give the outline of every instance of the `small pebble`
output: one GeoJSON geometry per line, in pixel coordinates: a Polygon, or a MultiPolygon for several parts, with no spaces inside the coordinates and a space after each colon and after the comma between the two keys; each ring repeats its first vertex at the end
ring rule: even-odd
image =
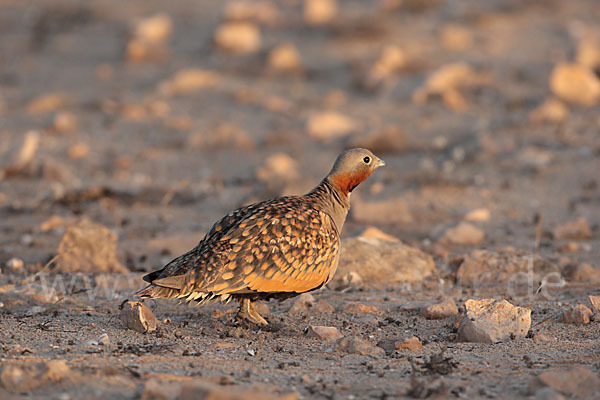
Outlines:
{"type": "Polygon", "coordinates": [[[22,259],[15,257],[13,257],[7,261],[6,266],[13,271],[17,271],[20,270],[24,267],[24,263],[22,259]]]}

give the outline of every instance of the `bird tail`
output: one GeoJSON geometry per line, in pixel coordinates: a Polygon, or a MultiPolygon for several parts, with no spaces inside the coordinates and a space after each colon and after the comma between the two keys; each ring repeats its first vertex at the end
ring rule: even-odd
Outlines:
{"type": "Polygon", "coordinates": [[[170,298],[177,297],[180,291],[181,290],[170,288],[164,287],[152,284],[151,284],[143,289],[135,293],[135,295],[144,298],[170,298]]]}

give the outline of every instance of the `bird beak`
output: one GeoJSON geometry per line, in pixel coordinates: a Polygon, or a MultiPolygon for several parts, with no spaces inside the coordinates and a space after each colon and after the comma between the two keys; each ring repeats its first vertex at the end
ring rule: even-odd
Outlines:
{"type": "Polygon", "coordinates": [[[386,165],[385,161],[381,159],[378,159],[376,166],[378,167],[382,167],[386,165]]]}

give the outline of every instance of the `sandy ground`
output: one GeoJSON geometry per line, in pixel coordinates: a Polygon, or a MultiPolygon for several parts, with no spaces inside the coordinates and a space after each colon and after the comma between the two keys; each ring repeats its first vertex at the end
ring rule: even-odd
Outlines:
{"type": "MultiPolygon", "coordinates": [[[[572,305],[588,304],[587,295],[599,295],[600,225],[600,107],[556,99],[549,80],[557,63],[582,61],[582,43],[589,39],[600,48],[600,8],[594,0],[558,1],[342,1],[331,19],[316,25],[305,19],[302,1],[262,2],[241,14],[220,1],[180,1],[167,5],[158,1],[61,1],[27,2],[2,0],[0,4],[0,281],[1,397],[80,398],[184,398],[180,388],[208,382],[240,396],[264,395],[312,398],[520,398],[536,395],[539,374],[584,365],[597,380],[600,367],[600,330],[597,320],[585,325],[564,324],[562,313],[572,305]],[[367,146],[388,162],[352,194],[353,207],[343,232],[348,237],[371,225],[434,257],[437,270],[422,282],[387,284],[367,281],[344,290],[324,289],[313,296],[334,306],[334,313],[287,313],[294,300],[267,303],[273,328],[262,330],[232,323],[232,306],[185,307],[168,302],[146,302],[161,322],[156,333],[142,334],[122,327],[118,306],[142,286],[141,273],[155,269],[195,244],[219,217],[244,204],[274,196],[307,191],[325,175],[339,151],[352,146],[367,146]],[[421,316],[420,308],[450,297],[461,307],[466,299],[503,298],[533,311],[529,337],[490,345],[456,341],[457,317],[430,321],[421,316]],[[502,250],[541,257],[568,278],[564,286],[536,295],[537,280],[516,297],[504,283],[482,287],[463,286],[456,276],[456,259],[477,249],[502,250]],[[118,234],[118,260],[130,273],[101,275],[57,275],[45,264],[54,257],[65,228],[63,223],[43,226],[53,216],[68,220],[85,217],[118,234]],[[336,344],[304,336],[308,325],[336,326],[346,336],[356,336],[376,345],[417,335],[424,349],[361,355],[338,350],[336,344]],[[445,233],[477,208],[489,211],[489,217],[468,222],[486,234],[470,244],[444,240],[445,233]],[[251,48],[243,54],[227,51],[226,39],[214,40],[217,27],[236,18],[249,22],[251,30],[232,40],[251,48]],[[67,284],[52,301],[38,297],[41,277],[53,282],[59,276],[67,284]],[[136,23],[163,12],[171,26],[158,25],[136,37],[136,23]],[[589,231],[561,237],[555,229],[581,217],[589,231]],[[275,61],[274,48],[292,42],[300,57],[275,61]],[[369,313],[342,312],[349,301],[375,306],[369,313]],[[443,368],[427,368],[427,361],[445,349],[443,368]],[[33,154],[18,154],[29,131],[33,154]],[[569,278],[567,272],[586,263],[592,267],[569,278]],[[434,82],[434,72],[449,66],[454,69],[434,82]],[[539,112],[546,100],[555,102],[555,110],[539,112]],[[25,266],[15,270],[8,261],[16,256],[25,266]],[[533,340],[540,331],[555,341],[533,340]],[[194,69],[187,81],[176,74],[194,69]],[[106,332],[108,343],[93,343],[106,332]],[[67,365],[49,364],[50,360],[65,360],[67,365]]],[[[574,389],[562,389],[566,397],[590,397],[574,389]]]]}

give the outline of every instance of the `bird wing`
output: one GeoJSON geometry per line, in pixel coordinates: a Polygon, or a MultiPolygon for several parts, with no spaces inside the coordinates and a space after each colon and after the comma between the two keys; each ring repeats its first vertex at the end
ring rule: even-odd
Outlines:
{"type": "Polygon", "coordinates": [[[339,247],[339,236],[331,217],[300,197],[287,197],[253,205],[251,209],[235,217],[233,212],[214,225],[203,241],[194,249],[170,263],[153,283],[160,286],[179,289],[179,296],[186,296],[196,293],[209,293],[213,295],[260,292],[303,292],[320,287],[327,281],[336,266],[339,247]]]}
{"type": "Polygon", "coordinates": [[[209,231],[196,247],[184,254],[174,259],[161,269],[148,274],[142,278],[146,281],[161,286],[177,289],[181,289],[187,280],[187,275],[196,267],[200,266],[206,258],[206,249],[212,247],[216,241],[218,248],[212,248],[218,253],[228,250],[222,244],[218,244],[219,237],[224,235],[256,208],[261,206],[261,203],[256,203],[233,211],[225,216],[214,224],[209,231]]]}
{"type": "Polygon", "coordinates": [[[296,198],[289,198],[284,202],[272,204],[265,208],[265,212],[257,212],[245,220],[229,233],[225,239],[234,246],[227,256],[227,262],[218,278],[205,289],[217,294],[228,294],[250,292],[303,292],[317,288],[325,283],[330,272],[336,265],[339,246],[339,236],[329,215],[317,209],[311,204],[296,198]]]}

